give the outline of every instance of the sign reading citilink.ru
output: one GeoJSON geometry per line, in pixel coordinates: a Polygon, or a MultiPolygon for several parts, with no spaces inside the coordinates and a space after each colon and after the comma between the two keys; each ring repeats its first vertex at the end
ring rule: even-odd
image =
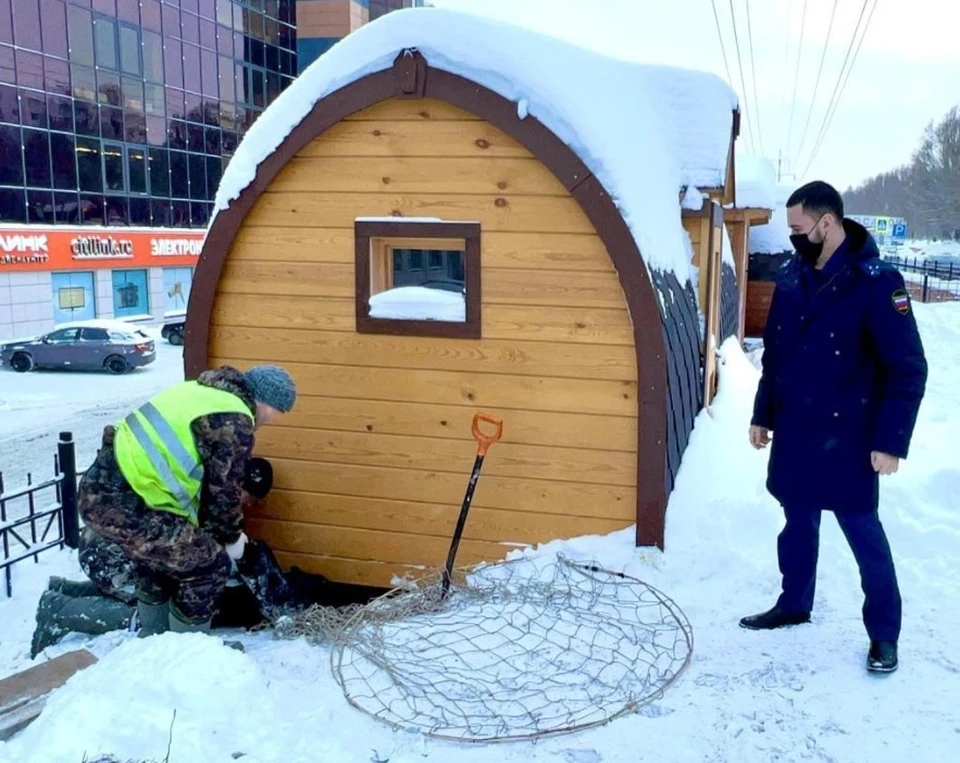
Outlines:
{"type": "Polygon", "coordinates": [[[0,273],[21,272],[85,270],[101,268],[167,266],[192,266],[196,264],[201,252],[205,235],[204,231],[134,228],[101,229],[63,226],[51,227],[7,227],[0,225],[0,273]]]}

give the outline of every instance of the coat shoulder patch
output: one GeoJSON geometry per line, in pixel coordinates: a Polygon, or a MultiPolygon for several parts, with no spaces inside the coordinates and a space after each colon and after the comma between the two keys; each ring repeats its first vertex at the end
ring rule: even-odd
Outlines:
{"type": "Polygon", "coordinates": [[[894,308],[900,313],[904,315],[908,314],[910,310],[910,301],[908,292],[904,288],[899,288],[892,293],[891,298],[894,308]]]}

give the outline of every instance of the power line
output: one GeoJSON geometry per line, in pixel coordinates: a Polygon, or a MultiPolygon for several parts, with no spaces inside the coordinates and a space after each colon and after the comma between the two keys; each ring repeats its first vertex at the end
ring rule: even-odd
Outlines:
{"type": "Polygon", "coordinates": [[[797,153],[798,159],[801,154],[809,128],[810,122],[816,101],[816,97],[823,69],[833,24],[838,4],[838,0],[834,0],[834,3],[828,27],[826,39],[823,50],[811,101],[806,121],[797,153]]]}
{"type": "Polygon", "coordinates": [[[756,82],[756,74],[751,21],[749,5],[749,0],[745,0],[747,19],[750,56],[754,94],[754,99],[758,141],[761,155],[764,155],[760,117],[760,112],[758,98],[758,90],[756,82]]]}
{"type": "Polygon", "coordinates": [[[795,73],[795,77],[788,130],[785,149],[789,156],[789,153],[797,96],[798,83],[805,25],[807,6],[807,0],[804,0],[802,16],[800,38],[797,55],[797,61],[795,73]]]}
{"type": "MultiPolygon", "coordinates": [[[[855,42],[869,0],[864,0],[858,20],[852,36],[833,91],[826,110],[824,114],[824,118],[817,135],[815,142],[815,148],[819,143],[824,131],[825,126],[829,116],[830,110],[833,106],[839,90],[847,64],[855,42]]],[[[799,151],[795,159],[798,165],[800,161],[799,151]]]]}
{"type": "MultiPolygon", "coordinates": [[[[734,87],[729,65],[722,36],[716,4],[716,0],[712,0],[713,9],[718,36],[720,42],[726,73],[727,71],[727,80],[731,87],[734,87]]],[[[748,102],[747,98],[745,93],[742,106],[742,110],[745,118],[747,112],[748,102]]],[[[746,119],[750,140],[752,146],[752,137],[751,122],[746,119]]]]}
{"type": "MultiPolygon", "coordinates": [[[[828,111],[810,157],[804,171],[803,176],[809,171],[823,143],[828,128],[838,106],[861,47],[879,0],[875,0],[854,53],[845,77],[845,79],[841,70],[842,86],[838,78],[839,94],[835,100],[831,99],[832,111],[828,105],[828,111]]],[[[864,0],[864,4],[857,25],[858,30],[868,1],[864,0]]],[[[853,45],[853,38],[848,52],[848,57],[853,45]]],[[[857,35],[855,30],[854,37],[857,35]]]]}
{"type": "Polygon", "coordinates": [[[712,0],[713,9],[715,18],[716,25],[725,67],[727,73],[728,83],[732,84],[732,78],[730,74],[730,71],[720,26],[716,6],[716,0],[712,0]]]}
{"type": "MultiPolygon", "coordinates": [[[[729,0],[737,57],[739,71],[742,90],[744,96],[748,101],[748,94],[745,81],[742,64],[742,58],[739,46],[739,40],[736,28],[736,19],[733,4],[733,0],[729,0]]],[[[753,137],[752,120],[748,120],[748,128],[750,136],[751,150],[755,150],[755,142],[753,137]]]]}

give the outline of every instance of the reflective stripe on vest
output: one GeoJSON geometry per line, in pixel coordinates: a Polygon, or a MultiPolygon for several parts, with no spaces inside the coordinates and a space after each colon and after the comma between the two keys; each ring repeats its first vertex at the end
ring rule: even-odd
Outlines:
{"type": "Polygon", "coordinates": [[[131,487],[150,508],[170,512],[186,518],[193,524],[197,525],[204,467],[195,443],[191,425],[197,418],[214,413],[236,413],[253,421],[253,414],[240,397],[230,392],[189,381],[181,383],[154,395],[148,402],[124,418],[117,427],[114,450],[118,466],[131,487]]]}

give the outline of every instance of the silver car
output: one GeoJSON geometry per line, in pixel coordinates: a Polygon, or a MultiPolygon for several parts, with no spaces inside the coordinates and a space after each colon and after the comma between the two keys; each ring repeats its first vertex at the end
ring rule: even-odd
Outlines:
{"type": "Polygon", "coordinates": [[[151,364],[156,358],[155,343],[151,337],[136,327],[120,323],[92,321],[81,323],[63,325],[48,333],[29,339],[0,344],[0,360],[4,365],[22,373],[39,369],[72,370],[105,370],[115,374],[123,374],[135,368],[151,364]]]}

